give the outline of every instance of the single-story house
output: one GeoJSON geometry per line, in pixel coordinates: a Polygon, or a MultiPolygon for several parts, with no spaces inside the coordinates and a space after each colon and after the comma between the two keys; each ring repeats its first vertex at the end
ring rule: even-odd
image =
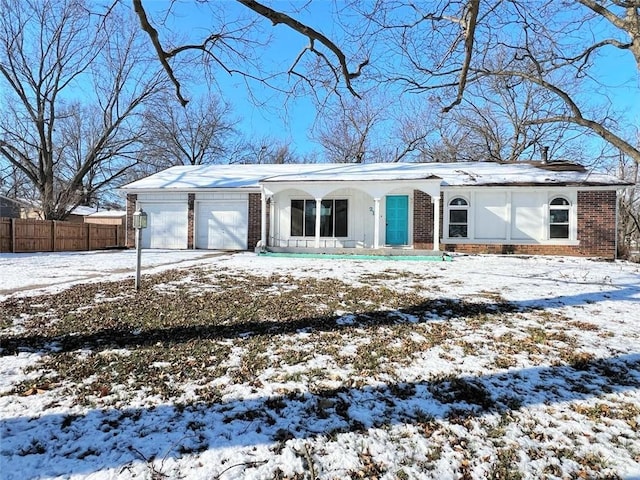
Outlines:
{"type": "Polygon", "coordinates": [[[247,250],[257,248],[275,251],[334,251],[338,249],[369,249],[381,253],[394,249],[403,249],[479,253],[554,254],[616,258],[617,193],[630,185],[613,176],[592,172],[577,164],[564,162],[495,163],[491,162],[466,163],[421,163],[234,165],[185,166],[172,167],[122,187],[127,196],[127,245],[134,246],[132,214],[140,207],[148,214],[148,227],[142,231],[142,248],[247,250]]]}

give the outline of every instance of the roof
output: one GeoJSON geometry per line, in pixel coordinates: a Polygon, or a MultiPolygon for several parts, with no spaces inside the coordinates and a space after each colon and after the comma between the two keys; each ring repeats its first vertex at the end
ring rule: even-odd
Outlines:
{"type": "Polygon", "coordinates": [[[87,216],[91,215],[97,212],[95,207],[81,206],[77,206],[69,212],[70,215],[87,216]]]}
{"type": "Polygon", "coordinates": [[[98,211],[86,216],[93,218],[106,218],[121,217],[125,217],[126,215],[126,211],[122,210],[106,210],[102,211],[98,211]]]}
{"type": "Polygon", "coordinates": [[[560,171],[550,168],[550,164],[475,162],[458,163],[393,163],[349,164],[267,164],[205,165],[173,167],[121,187],[123,191],[157,190],[190,191],[196,189],[257,189],[261,183],[286,182],[303,183],[307,182],[384,181],[440,179],[442,186],[537,185],[621,186],[631,185],[614,176],[588,171],[579,165],[573,163],[574,168],[564,165],[560,171]]]}
{"type": "Polygon", "coordinates": [[[20,198],[14,198],[3,195],[0,195],[0,198],[13,203],[24,207],[33,208],[39,208],[39,205],[35,202],[28,199],[20,198]]]}

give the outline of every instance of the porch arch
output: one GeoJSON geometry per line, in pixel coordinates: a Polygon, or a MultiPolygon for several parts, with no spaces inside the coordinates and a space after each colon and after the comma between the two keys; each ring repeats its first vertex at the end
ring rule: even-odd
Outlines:
{"type": "MultiPolygon", "coordinates": [[[[398,189],[408,189],[422,191],[431,197],[434,207],[433,246],[434,250],[439,250],[439,208],[441,179],[434,177],[421,180],[406,180],[384,181],[369,180],[355,181],[336,181],[332,182],[324,181],[295,182],[287,181],[261,181],[261,189],[263,212],[261,219],[261,231],[262,235],[261,242],[263,246],[267,245],[266,233],[267,229],[265,212],[268,198],[288,190],[295,190],[303,193],[314,199],[316,203],[315,234],[314,242],[315,248],[320,248],[321,201],[341,189],[350,189],[358,191],[373,199],[374,234],[373,243],[374,250],[380,248],[380,225],[381,221],[380,202],[385,196],[398,189]]],[[[274,219],[273,213],[270,218],[274,219]]],[[[273,202],[270,203],[273,209],[273,202]]]]}

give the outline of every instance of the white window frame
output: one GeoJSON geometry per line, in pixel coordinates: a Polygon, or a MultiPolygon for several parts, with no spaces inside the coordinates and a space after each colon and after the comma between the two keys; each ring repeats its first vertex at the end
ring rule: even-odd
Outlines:
{"type": "Polygon", "coordinates": [[[470,231],[471,202],[468,197],[463,195],[452,195],[450,199],[447,200],[446,228],[447,238],[462,239],[470,239],[470,231]],[[451,211],[466,211],[466,223],[451,222],[451,211]],[[452,226],[462,226],[462,225],[466,226],[466,236],[460,236],[450,237],[450,230],[452,226]],[[466,205],[452,205],[452,203],[458,199],[463,200],[466,205]]]}
{"type": "Polygon", "coordinates": [[[546,242],[553,243],[563,244],[567,242],[575,242],[577,239],[577,213],[576,200],[571,198],[572,197],[562,192],[549,192],[548,201],[546,207],[546,242]],[[551,237],[551,225],[568,225],[568,237],[551,237]],[[551,222],[551,210],[566,210],[568,213],[568,222],[551,222]],[[552,202],[557,199],[561,199],[568,203],[567,204],[561,205],[552,205],[552,202]]]}

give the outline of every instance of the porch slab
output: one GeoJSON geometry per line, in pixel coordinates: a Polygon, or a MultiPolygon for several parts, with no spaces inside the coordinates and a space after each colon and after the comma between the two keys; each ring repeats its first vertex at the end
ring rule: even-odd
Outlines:
{"type": "Polygon", "coordinates": [[[405,248],[401,247],[395,248],[380,248],[376,249],[368,248],[323,248],[285,247],[269,247],[261,251],[257,250],[257,253],[267,255],[272,254],[275,256],[299,256],[319,258],[341,258],[374,259],[411,260],[450,261],[452,257],[447,253],[442,251],[405,248]]]}

